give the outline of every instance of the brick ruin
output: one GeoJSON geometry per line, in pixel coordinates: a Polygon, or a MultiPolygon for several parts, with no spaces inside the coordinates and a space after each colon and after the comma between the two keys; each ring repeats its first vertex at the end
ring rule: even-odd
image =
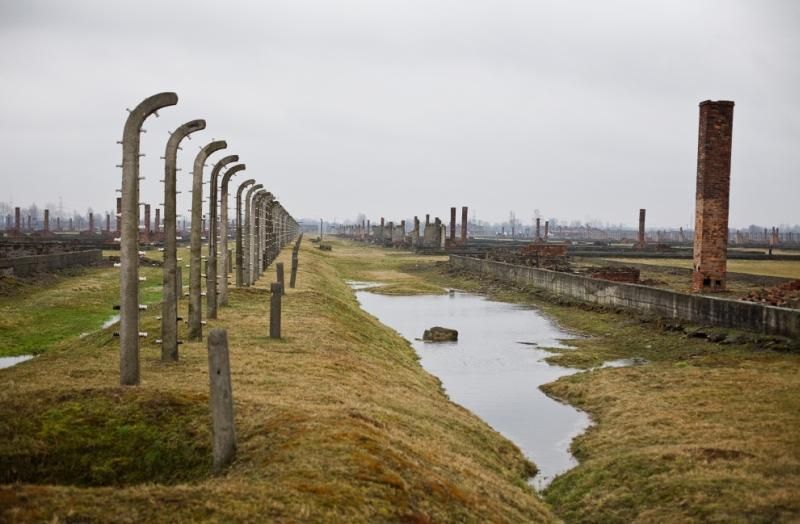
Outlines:
{"type": "Polygon", "coordinates": [[[734,101],[705,101],[700,104],[698,145],[694,255],[692,287],[693,292],[723,291],[726,289],[726,272],[728,229],[732,128],[734,101]]]}

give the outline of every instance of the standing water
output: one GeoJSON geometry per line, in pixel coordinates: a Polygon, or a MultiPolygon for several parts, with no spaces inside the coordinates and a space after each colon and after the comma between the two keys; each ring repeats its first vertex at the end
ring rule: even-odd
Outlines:
{"type": "Polygon", "coordinates": [[[469,409],[515,443],[541,470],[532,481],[538,489],[543,488],[557,475],[576,465],[576,461],[568,451],[572,439],[587,428],[590,422],[586,414],[546,396],[538,387],[577,370],[547,364],[544,360],[550,353],[537,347],[559,347],[559,339],[570,337],[532,308],[488,300],[480,296],[464,293],[452,293],[448,295],[388,296],[358,290],[356,294],[363,309],[377,317],[380,321],[396,330],[409,341],[420,356],[423,367],[441,380],[451,400],[469,409]],[[458,342],[442,343],[427,343],[420,340],[424,330],[433,326],[440,326],[459,330],[458,342]]]}

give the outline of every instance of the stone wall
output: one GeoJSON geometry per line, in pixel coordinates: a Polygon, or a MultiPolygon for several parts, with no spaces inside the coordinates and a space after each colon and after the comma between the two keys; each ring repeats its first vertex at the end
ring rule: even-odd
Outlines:
{"type": "Polygon", "coordinates": [[[722,326],[796,338],[800,337],[800,310],[769,306],[755,303],[681,293],[640,285],[610,282],[572,274],[460,256],[450,255],[451,267],[489,275],[502,280],[538,287],[547,291],[579,300],[603,305],[630,309],[699,324],[722,326]]]}
{"type": "Polygon", "coordinates": [[[87,251],[68,252],[43,255],[38,255],[17,257],[0,259],[0,275],[26,276],[34,273],[45,272],[50,272],[76,266],[86,266],[100,263],[102,260],[102,250],[85,250],[87,251]]]}

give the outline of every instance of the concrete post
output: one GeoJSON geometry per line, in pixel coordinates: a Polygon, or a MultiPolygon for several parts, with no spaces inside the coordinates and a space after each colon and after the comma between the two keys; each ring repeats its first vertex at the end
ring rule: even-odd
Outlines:
{"type": "Polygon", "coordinates": [[[228,304],[228,274],[230,273],[231,261],[231,255],[228,246],[229,227],[228,212],[228,187],[231,178],[238,173],[246,169],[246,164],[239,164],[228,169],[222,178],[220,192],[220,223],[221,229],[220,233],[221,241],[221,259],[222,274],[220,278],[220,289],[219,304],[223,306],[228,304]]]}
{"type": "Polygon", "coordinates": [[[209,397],[213,428],[213,469],[217,474],[234,459],[236,451],[236,439],[234,419],[234,414],[227,334],[226,330],[217,328],[210,331],[208,339],[208,355],[210,386],[210,393],[209,397]]]}
{"type": "Polygon", "coordinates": [[[242,287],[244,284],[244,273],[243,268],[244,260],[243,237],[242,197],[243,190],[248,186],[255,183],[255,179],[248,179],[237,188],[236,199],[236,232],[235,245],[236,269],[235,276],[236,287],[242,287]]]}
{"type": "Polygon", "coordinates": [[[281,293],[285,295],[284,267],[283,262],[278,262],[276,265],[276,276],[277,282],[281,287],[281,293]]]}
{"type": "Polygon", "coordinates": [[[221,171],[227,164],[238,161],[238,155],[230,155],[224,157],[214,164],[211,172],[209,184],[208,213],[209,220],[208,239],[208,250],[206,278],[207,317],[210,319],[217,319],[217,305],[218,301],[217,296],[218,287],[217,276],[218,271],[217,256],[218,249],[217,236],[218,227],[217,220],[218,196],[218,178],[221,171]]]}
{"type": "Polygon", "coordinates": [[[137,385],[140,381],[139,358],[139,320],[138,237],[140,133],[142,125],[147,117],[164,107],[175,105],[179,99],[175,93],[166,92],[149,97],[140,103],[129,115],[124,126],[122,142],[123,153],[122,166],[121,202],[120,253],[120,385],[137,385]]]}
{"type": "Polygon", "coordinates": [[[297,272],[298,268],[298,253],[295,249],[292,254],[291,263],[290,287],[290,288],[294,289],[295,288],[297,272]]]}
{"type": "Polygon", "coordinates": [[[193,169],[192,189],[190,267],[189,335],[189,340],[202,340],[201,263],[202,194],[203,176],[203,170],[207,157],[216,151],[227,148],[226,141],[213,141],[202,148],[195,158],[193,169]]]}
{"type": "Polygon", "coordinates": [[[164,200],[164,249],[162,282],[161,357],[162,361],[177,361],[179,357],[178,350],[177,326],[178,322],[178,302],[182,294],[182,271],[177,262],[177,220],[176,199],[177,191],[176,174],[177,170],[176,161],[177,152],[182,140],[194,132],[205,129],[206,121],[199,119],[190,121],[182,125],[172,132],[166,146],[165,157],[164,200]]]}
{"type": "Polygon", "coordinates": [[[278,283],[272,283],[270,288],[271,292],[270,305],[270,324],[269,328],[270,334],[270,338],[274,338],[278,339],[281,338],[281,298],[283,293],[281,285],[278,283]]]}
{"type": "Polygon", "coordinates": [[[251,221],[248,268],[248,281],[250,285],[254,284],[258,276],[258,263],[260,252],[260,235],[262,231],[260,218],[262,213],[259,205],[259,201],[262,195],[266,193],[265,189],[260,189],[252,195],[250,203],[251,208],[250,217],[251,221]]]}
{"type": "Polygon", "coordinates": [[[49,226],[49,209],[45,209],[44,212],[44,220],[43,229],[44,233],[48,234],[50,229],[49,226]]]}
{"type": "Polygon", "coordinates": [[[243,258],[242,268],[243,280],[243,285],[247,287],[251,285],[250,278],[250,261],[252,224],[251,209],[251,198],[254,192],[262,188],[264,184],[258,184],[249,188],[247,192],[243,203],[245,211],[244,220],[243,258]]]}
{"type": "Polygon", "coordinates": [[[693,292],[708,291],[722,291],[726,290],[729,200],[732,139],[732,126],[734,101],[705,101],[700,104],[696,196],[696,207],[694,253],[694,268],[692,286],[693,292]]]}

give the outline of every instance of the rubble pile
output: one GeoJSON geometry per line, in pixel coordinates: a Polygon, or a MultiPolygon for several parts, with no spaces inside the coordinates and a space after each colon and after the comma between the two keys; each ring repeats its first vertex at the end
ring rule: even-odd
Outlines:
{"type": "Polygon", "coordinates": [[[742,300],[756,302],[777,306],[800,309],[800,280],[795,280],[778,286],[752,291],[740,298],[742,300]]]}

